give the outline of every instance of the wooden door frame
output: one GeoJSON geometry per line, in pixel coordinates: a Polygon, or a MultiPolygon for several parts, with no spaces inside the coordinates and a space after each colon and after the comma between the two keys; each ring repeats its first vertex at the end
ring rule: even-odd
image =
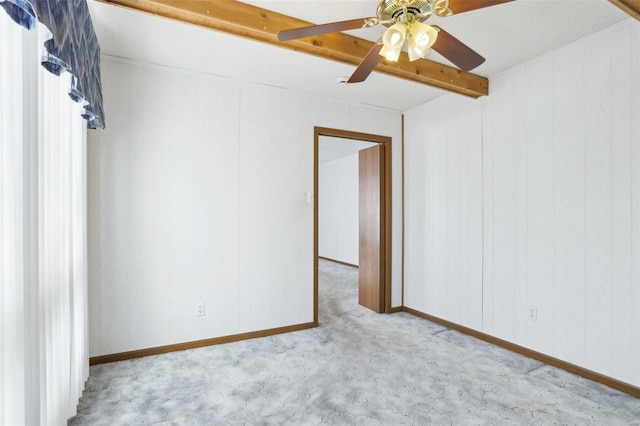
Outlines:
{"type": "Polygon", "coordinates": [[[321,127],[315,126],[314,131],[314,273],[314,324],[318,325],[318,249],[319,245],[318,226],[319,219],[318,215],[319,197],[318,191],[319,183],[319,145],[320,137],[324,136],[378,143],[384,147],[384,203],[381,207],[382,216],[381,227],[381,235],[383,239],[384,251],[383,279],[384,313],[392,313],[391,302],[391,289],[392,221],[392,137],[321,127]]]}

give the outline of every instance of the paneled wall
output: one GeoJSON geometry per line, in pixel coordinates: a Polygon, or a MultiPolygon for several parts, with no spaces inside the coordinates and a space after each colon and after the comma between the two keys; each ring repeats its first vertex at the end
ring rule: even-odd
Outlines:
{"type": "Polygon", "coordinates": [[[319,245],[318,249],[320,256],[358,266],[359,260],[359,195],[358,154],[357,154],[319,164],[319,245]]]}
{"type": "Polygon", "coordinates": [[[482,327],[482,313],[482,181],[481,109],[478,101],[454,96],[446,96],[408,112],[405,119],[405,305],[473,328],[482,327]]]}
{"type": "Polygon", "coordinates": [[[636,385],[640,383],[640,168],[640,26],[630,20],[618,26],[590,36],[491,78],[490,95],[478,102],[452,96],[422,106],[407,113],[406,166],[407,194],[407,235],[424,234],[424,242],[412,237],[406,245],[405,305],[466,325],[459,312],[471,306],[482,318],[473,328],[636,385]],[[441,273],[444,263],[466,270],[470,263],[448,247],[459,245],[459,234],[440,229],[434,215],[457,221],[463,210],[447,201],[459,197],[475,207],[469,211],[475,222],[481,220],[482,250],[473,252],[473,261],[482,263],[482,273],[473,275],[476,292],[466,291],[469,281],[441,273]],[[469,136],[460,136],[445,119],[424,120],[434,111],[457,118],[459,127],[471,130],[469,136]],[[452,148],[465,143],[469,150],[481,143],[482,155],[468,158],[450,156],[452,148]],[[450,180],[453,167],[463,169],[471,178],[450,180]],[[480,204],[470,188],[482,181],[480,204]],[[537,313],[535,320],[528,317],[531,310],[537,313]]]}
{"type": "Polygon", "coordinates": [[[315,125],[393,137],[394,173],[394,213],[393,306],[401,304],[401,121],[398,113],[300,93],[199,74],[102,57],[102,71],[108,129],[90,133],[89,149],[90,353],[94,356],[309,322],[313,320],[313,205],[306,202],[306,191],[313,191],[313,133],[315,125]],[[195,317],[195,304],[204,301],[206,316],[195,317]]]}

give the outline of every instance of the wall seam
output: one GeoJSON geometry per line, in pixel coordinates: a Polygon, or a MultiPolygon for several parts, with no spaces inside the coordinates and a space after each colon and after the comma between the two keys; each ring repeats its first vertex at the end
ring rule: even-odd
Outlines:
{"type": "MultiPolygon", "coordinates": [[[[583,197],[582,201],[583,205],[583,251],[582,255],[583,259],[583,270],[581,299],[581,306],[586,307],[587,273],[588,256],[587,253],[587,238],[588,234],[587,225],[587,188],[588,172],[587,145],[586,130],[583,125],[581,137],[582,141],[583,193],[583,197]]],[[[586,335],[587,335],[586,325],[587,323],[587,312],[584,308],[582,313],[583,333],[582,341],[583,351],[581,362],[583,365],[587,359],[586,355],[588,352],[586,335]]],[[[581,108],[582,115],[581,120],[583,124],[587,115],[587,107],[584,94],[587,93],[586,75],[582,71],[582,110],[581,108]]],[[[581,52],[582,70],[586,70],[585,47],[584,42],[581,42],[581,52]]]]}
{"type": "Polygon", "coordinates": [[[484,270],[485,248],[485,211],[484,207],[485,195],[485,182],[484,175],[485,167],[484,163],[485,133],[484,129],[485,125],[484,114],[486,101],[481,98],[480,105],[480,155],[481,169],[480,173],[481,187],[481,205],[480,212],[481,254],[480,258],[481,264],[480,270],[481,274],[481,308],[480,329],[485,331],[484,317],[485,297],[485,277],[484,270]]]}

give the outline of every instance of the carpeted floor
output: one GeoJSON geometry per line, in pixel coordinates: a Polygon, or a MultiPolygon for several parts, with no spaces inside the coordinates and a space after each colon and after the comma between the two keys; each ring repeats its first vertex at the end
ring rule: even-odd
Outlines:
{"type": "Polygon", "coordinates": [[[292,333],[92,367],[78,415],[70,420],[70,425],[165,424],[210,425],[214,424],[335,425],[405,425],[640,425],[640,400],[614,390],[404,313],[379,315],[357,305],[357,270],[326,261],[320,261],[320,327],[292,333]]]}

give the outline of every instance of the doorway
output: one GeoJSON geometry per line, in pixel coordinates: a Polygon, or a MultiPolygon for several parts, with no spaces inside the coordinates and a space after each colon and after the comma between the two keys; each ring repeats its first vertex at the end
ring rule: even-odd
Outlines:
{"type": "Polygon", "coordinates": [[[377,312],[391,313],[391,138],[383,136],[319,127],[314,127],[314,266],[314,322],[318,324],[318,274],[319,240],[319,153],[320,140],[324,135],[334,140],[348,142],[358,141],[374,143],[378,147],[381,155],[379,160],[378,187],[380,192],[379,205],[375,206],[379,217],[378,223],[379,247],[380,262],[376,262],[379,276],[375,285],[380,286],[373,291],[379,294],[379,305],[372,309],[377,312]]]}

